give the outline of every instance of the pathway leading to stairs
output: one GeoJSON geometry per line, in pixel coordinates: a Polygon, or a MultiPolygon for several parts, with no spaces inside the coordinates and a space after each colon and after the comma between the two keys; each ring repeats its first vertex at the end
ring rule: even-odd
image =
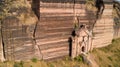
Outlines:
{"type": "Polygon", "coordinates": [[[92,54],[87,54],[83,53],[82,55],[84,59],[85,62],[91,67],[98,67],[100,66],[96,63],[95,58],[92,54]]]}

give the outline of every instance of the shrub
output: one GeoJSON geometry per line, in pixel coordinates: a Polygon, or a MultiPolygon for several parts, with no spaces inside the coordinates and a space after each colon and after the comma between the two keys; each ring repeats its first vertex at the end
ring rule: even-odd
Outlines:
{"type": "Polygon", "coordinates": [[[115,39],[112,39],[112,43],[116,42],[115,41],[115,39]]]}
{"type": "Polygon", "coordinates": [[[80,62],[81,62],[83,61],[83,57],[80,55],[76,57],[75,56],[74,60],[80,62]]]}
{"type": "Polygon", "coordinates": [[[63,59],[66,61],[70,61],[71,59],[71,58],[67,56],[63,59]]]}
{"type": "Polygon", "coordinates": [[[106,57],[111,61],[112,61],[112,58],[110,57],[106,57]]]}
{"type": "Polygon", "coordinates": [[[52,64],[50,64],[49,67],[54,67],[54,65],[52,64]]]}
{"type": "Polygon", "coordinates": [[[14,65],[14,67],[23,67],[19,64],[21,63],[15,62],[14,65]]]}
{"type": "Polygon", "coordinates": [[[23,61],[19,61],[21,62],[18,64],[22,65],[20,66],[23,67],[24,63],[23,61]]]}
{"type": "Polygon", "coordinates": [[[31,61],[35,63],[39,60],[36,58],[32,58],[31,61]]]}

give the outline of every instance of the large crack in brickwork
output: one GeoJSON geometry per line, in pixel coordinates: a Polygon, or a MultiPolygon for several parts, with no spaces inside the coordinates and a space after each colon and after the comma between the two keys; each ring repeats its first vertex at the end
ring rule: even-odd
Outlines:
{"type": "Polygon", "coordinates": [[[1,49],[0,47],[1,57],[1,61],[5,61],[6,56],[5,58],[5,52],[3,39],[2,30],[2,22],[0,20],[0,37],[1,35],[0,40],[0,45],[1,49]]]}
{"type": "Polygon", "coordinates": [[[32,5],[31,3],[32,7],[31,5],[33,12],[34,10],[35,15],[37,16],[38,20],[35,25],[33,33],[33,38],[32,36],[33,42],[33,44],[35,48],[35,53],[37,53],[41,60],[42,58],[43,60],[43,55],[39,46],[37,45],[36,40],[36,36],[35,36],[38,23],[39,23],[40,17],[40,11],[39,13],[40,7],[39,8],[40,4],[40,0],[32,0],[32,5]]]}

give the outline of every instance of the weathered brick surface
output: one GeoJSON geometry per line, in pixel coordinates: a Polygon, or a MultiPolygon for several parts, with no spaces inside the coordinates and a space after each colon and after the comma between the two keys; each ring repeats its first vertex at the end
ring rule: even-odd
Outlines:
{"type": "MultiPolygon", "coordinates": [[[[62,0],[64,1],[58,0],[41,0],[40,5],[40,11],[39,9],[40,15],[40,20],[39,20],[35,34],[35,39],[33,39],[34,24],[32,25],[24,25],[16,18],[9,18],[3,22],[5,23],[2,24],[3,28],[2,32],[3,34],[3,38],[5,46],[5,55],[8,60],[28,60],[34,57],[36,57],[39,59],[49,59],[56,58],[64,56],[69,55],[71,51],[70,48],[71,47],[70,38],[74,29],[74,19],[75,15],[77,15],[79,19],[80,24],[85,24],[89,26],[93,26],[91,25],[94,24],[96,17],[95,18],[95,13],[92,11],[86,10],[84,2],[84,0],[76,0],[75,6],[73,0],[62,0]],[[33,48],[36,47],[37,49],[33,48]],[[33,41],[34,40],[36,41],[33,41]],[[35,52],[36,51],[38,52],[35,52]]],[[[104,10],[103,14],[99,20],[98,19],[93,30],[93,42],[92,46],[93,48],[102,47],[107,45],[111,43],[111,41],[113,38],[113,27],[112,10],[112,5],[107,3],[105,6],[105,10],[104,10]]]]}
{"type": "Polygon", "coordinates": [[[7,17],[2,23],[2,33],[4,45],[5,52],[5,56],[7,60],[22,60],[27,59],[25,60],[30,59],[34,56],[34,48],[32,43],[32,39],[30,35],[29,37],[30,32],[31,31],[27,29],[31,26],[27,25],[22,25],[21,23],[17,18],[13,17],[11,18],[12,17],[7,17]]]}

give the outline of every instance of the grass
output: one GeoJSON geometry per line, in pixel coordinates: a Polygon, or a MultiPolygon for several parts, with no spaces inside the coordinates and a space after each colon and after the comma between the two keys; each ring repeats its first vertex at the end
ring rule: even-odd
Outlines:
{"type": "Polygon", "coordinates": [[[95,49],[93,50],[92,54],[96,57],[96,61],[99,65],[101,67],[120,67],[120,39],[115,39],[117,40],[113,40],[112,42],[113,43],[108,46],[103,48],[95,49]]]}
{"type": "MultiPolygon", "coordinates": [[[[54,61],[44,61],[42,60],[40,61],[35,58],[32,58],[31,61],[28,61],[24,62],[26,61],[14,62],[9,62],[11,61],[7,62],[9,61],[2,63],[1,61],[0,66],[1,67],[89,67],[85,62],[84,64],[83,60],[82,56],[79,56],[73,59],[70,59],[70,57],[65,57],[65,58],[54,61]]],[[[113,43],[109,45],[109,46],[101,48],[95,49],[90,53],[95,56],[95,60],[98,64],[100,67],[120,67],[120,39],[116,39],[111,42],[113,43]]]]}
{"type": "Polygon", "coordinates": [[[40,60],[42,61],[37,60],[37,62],[34,62],[32,58],[32,60],[27,62],[28,61],[24,62],[26,61],[22,62],[24,61],[19,62],[15,62],[14,64],[14,62],[10,62],[2,63],[1,62],[0,67],[88,67],[88,65],[84,63],[83,62],[82,58],[83,57],[80,56],[76,57],[76,58],[72,60],[68,57],[65,57],[65,58],[54,61],[44,61],[40,60]]]}

